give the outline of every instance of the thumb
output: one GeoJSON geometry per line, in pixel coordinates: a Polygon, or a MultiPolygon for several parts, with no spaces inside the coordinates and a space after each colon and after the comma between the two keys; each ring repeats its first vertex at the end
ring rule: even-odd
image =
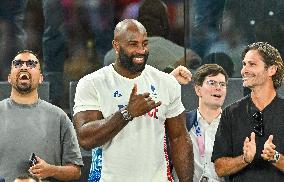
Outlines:
{"type": "Polygon", "coordinates": [[[271,143],[272,143],[273,137],[273,135],[270,135],[268,139],[268,142],[271,143]]]}
{"type": "Polygon", "coordinates": [[[254,144],[255,142],[255,134],[256,133],[252,132],[250,138],[250,142],[251,140],[254,144]]]}
{"type": "Polygon", "coordinates": [[[132,89],[131,95],[137,95],[137,84],[135,83],[132,89]]]}
{"type": "Polygon", "coordinates": [[[42,160],[40,157],[36,156],[36,159],[38,163],[42,160]]]}

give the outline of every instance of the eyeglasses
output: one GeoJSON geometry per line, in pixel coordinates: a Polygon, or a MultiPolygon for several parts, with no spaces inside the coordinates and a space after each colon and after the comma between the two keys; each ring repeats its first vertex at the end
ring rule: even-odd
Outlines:
{"type": "Polygon", "coordinates": [[[263,117],[263,113],[259,111],[257,111],[257,112],[252,115],[254,116],[252,116],[255,121],[257,121],[255,126],[254,127],[254,132],[259,136],[263,136],[264,134],[264,130],[263,117]]]}
{"type": "Polygon", "coordinates": [[[38,63],[38,61],[30,60],[25,61],[18,59],[20,60],[13,60],[12,63],[15,68],[21,68],[25,63],[27,67],[31,69],[35,68],[38,63]]]}
{"type": "Polygon", "coordinates": [[[211,87],[215,87],[215,88],[219,86],[221,87],[219,88],[226,88],[227,87],[227,83],[225,82],[219,82],[212,80],[208,80],[206,81],[207,85],[209,85],[211,87]]]}

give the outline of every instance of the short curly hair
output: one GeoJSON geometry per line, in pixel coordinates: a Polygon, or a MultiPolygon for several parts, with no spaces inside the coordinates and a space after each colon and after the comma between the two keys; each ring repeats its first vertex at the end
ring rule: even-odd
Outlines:
{"type": "Polygon", "coordinates": [[[275,89],[279,88],[282,84],[284,75],[284,67],[282,59],[280,54],[278,50],[277,49],[266,42],[255,42],[257,43],[253,43],[247,46],[242,53],[242,58],[243,60],[245,56],[248,51],[253,50],[257,50],[264,60],[263,60],[266,66],[269,67],[273,65],[275,65],[277,68],[276,74],[272,76],[273,84],[275,89]]]}

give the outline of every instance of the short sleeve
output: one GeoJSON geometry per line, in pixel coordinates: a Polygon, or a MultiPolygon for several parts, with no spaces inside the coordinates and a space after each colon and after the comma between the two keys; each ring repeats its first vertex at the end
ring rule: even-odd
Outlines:
{"type": "Polygon", "coordinates": [[[83,166],[83,163],[79,145],[74,127],[67,115],[63,115],[61,118],[61,136],[62,156],[62,165],[67,165],[65,164],[71,163],[76,165],[83,166]]]}
{"type": "Polygon", "coordinates": [[[98,95],[96,90],[94,84],[91,79],[88,79],[85,77],[78,82],[76,89],[75,97],[74,101],[75,103],[73,109],[73,110],[74,115],[79,112],[83,111],[92,110],[100,110],[99,101],[99,95],[98,95]]]}
{"type": "Polygon", "coordinates": [[[182,113],[185,109],[182,103],[181,98],[181,87],[180,85],[172,75],[170,75],[172,80],[172,83],[169,84],[173,86],[169,88],[170,101],[169,105],[167,109],[166,118],[170,118],[175,117],[182,113]]]}

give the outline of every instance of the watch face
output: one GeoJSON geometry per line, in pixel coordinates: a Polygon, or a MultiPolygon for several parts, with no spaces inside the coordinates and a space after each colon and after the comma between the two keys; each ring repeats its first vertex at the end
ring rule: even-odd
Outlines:
{"type": "Polygon", "coordinates": [[[273,160],[270,160],[270,162],[274,163],[278,161],[280,158],[280,153],[276,151],[275,152],[275,153],[273,157],[273,160]]]}
{"type": "Polygon", "coordinates": [[[280,156],[279,152],[275,151],[274,158],[275,161],[278,161],[280,157],[280,156]]]}
{"type": "Polygon", "coordinates": [[[133,119],[129,112],[125,109],[125,108],[121,110],[121,112],[122,116],[125,121],[129,121],[133,119]]]}

